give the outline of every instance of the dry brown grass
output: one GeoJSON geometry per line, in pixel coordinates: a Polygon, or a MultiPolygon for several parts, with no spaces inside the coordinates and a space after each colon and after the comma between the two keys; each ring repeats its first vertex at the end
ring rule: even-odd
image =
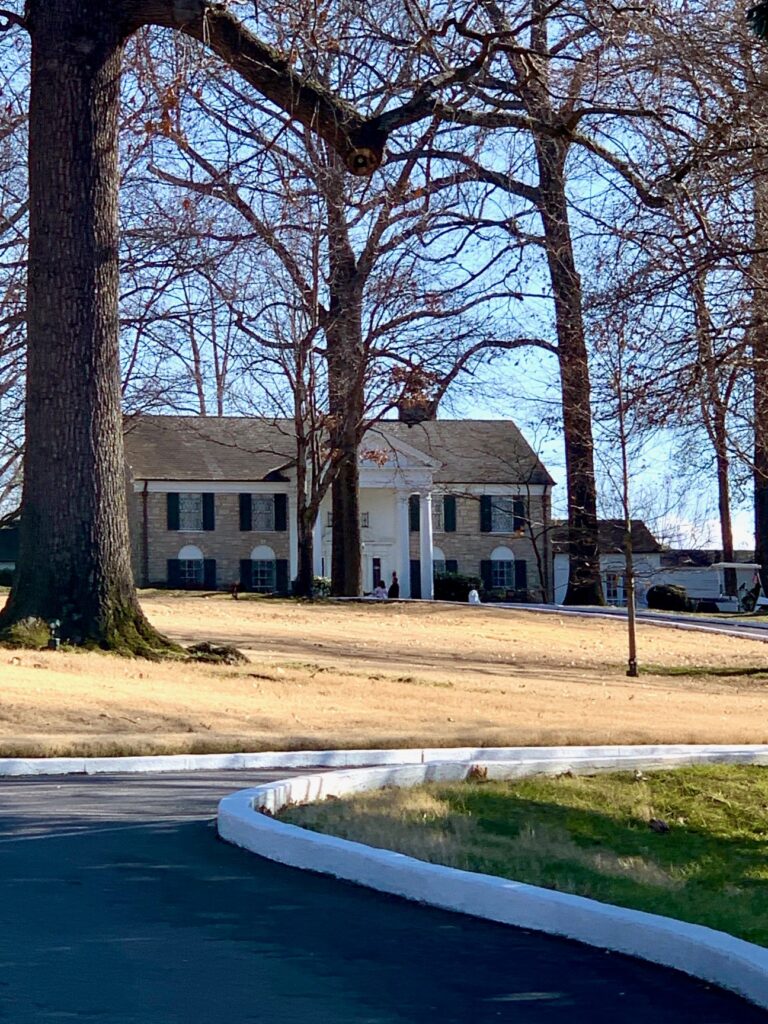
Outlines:
{"type": "MultiPolygon", "coordinates": [[[[625,636],[623,623],[543,616],[525,612],[441,605],[300,603],[149,593],[142,602],[152,622],[177,640],[191,642],[204,639],[237,644],[252,662],[241,668],[132,661],[99,654],[0,651],[0,755],[48,755],[383,746],[651,742],[768,742],[766,683],[757,677],[643,675],[638,681],[624,676],[625,636]]],[[[644,626],[640,630],[640,663],[725,671],[768,666],[768,650],[758,642],[644,626]]]]}

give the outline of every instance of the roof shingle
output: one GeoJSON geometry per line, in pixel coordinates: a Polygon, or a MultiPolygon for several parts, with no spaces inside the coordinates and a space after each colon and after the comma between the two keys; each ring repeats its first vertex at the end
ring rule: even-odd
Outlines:
{"type": "MultiPolygon", "coordinates": [[[[125,436],[127,461],[135,479],[160,480],[210,480],[215,481],[262,480],[289,467],[296,458],[293,425],[290,420],[235,417],[219,418],[143,415],[126,420],[125,436]]],[[[375,447],[390,438],[392,442],[407,444],[441,464],[433,477],[436,483],[507,483],[552,484],[552,478],[512,421],[436,420],[409,426],[398,421],[383,420],[369,430],[362,445],[375,447]]]]}

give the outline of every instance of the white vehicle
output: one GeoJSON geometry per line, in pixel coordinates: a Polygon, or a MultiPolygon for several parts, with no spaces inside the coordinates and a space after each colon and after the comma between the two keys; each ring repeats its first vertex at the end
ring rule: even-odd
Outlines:
{"type": "Polygon", "coordinates": [[[705,606],[717,611],[726,612],[752,611],[758,608],[768,608],[768,599],[762,589],[759,573],[761,566],[755,563],[731,562],[718,562],[704,567],[677,567],[657,570],[653,575],[650,585],[676,585],[684,587],[689,598],[705,606]],[[726,569],[736,571],[737,591],[736,596],[726,595],[725,576],[726,569]]]}

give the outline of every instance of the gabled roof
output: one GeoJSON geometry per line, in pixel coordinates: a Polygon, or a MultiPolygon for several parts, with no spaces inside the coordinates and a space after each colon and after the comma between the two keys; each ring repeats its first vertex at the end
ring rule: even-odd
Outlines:
{"type": "Polygon", "coordinates": [[[435,472],[434,481],[442,484],[489,483],[554,484],[553,480],[516,425],[511,420],[459,420],[437,419],[410,425],[396,420],[382,420],[369,430],[369,435],[377,431],[408,444],[436,460],[443,467],[435,472]]]}
{"type": "MultiPolygon", "coordinates": [[[[612,554],[623,553],[625,526],[623,520],[600,520],[598,524],[599,548],[601,554],[612,554]]],[[[663,548],[650,531],[642,519],[632,519],[631,524],[632,547],[633,553],[654,553],[661,552],[663,548]]],[[[553,553],[568,553],[568,529],[567,522],[563,520],[553,520],[551,535],[553,553]]]]}
{"type": "Polygon", "coordinates": [[[239,481],[253,481],[279,478],[295,459],[295,445],[292,421],[286,420],[270,420],[262,418],[141,415],[125,419],[125,441],[127,461],[135,479],[182,481],[186,480],[239,481]]]}
{"type": "MultiPolygon", "coordinates": [[[[128,465],[135,479],[147,480],[250,481],[279,478],[295,461],[293,423],[286,419],[141,415],[126,419],[125,438],[128,465]]],[[[387,446],[434,468],[434,482],[447,484],[506,483],[552,484],[553,480],[512,421],[438,420],[409,426],[398,421],[382,420],[367,432],[360,448],[383,448],[387,446]]]]}

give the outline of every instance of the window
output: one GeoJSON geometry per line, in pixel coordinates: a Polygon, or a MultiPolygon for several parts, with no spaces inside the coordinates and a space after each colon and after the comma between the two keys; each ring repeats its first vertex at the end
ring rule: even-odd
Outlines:
{"type": "Polygon", "coordinates": [[[434,532],[445,532],[444,519],[444,501],[442,496],[434,496],[432,504],[432,524],[434,532]]]}
{"type": "Polygon", "coordinates": [[[264,560],[260,559],[251,561],[252,582],[252,590],[259,593],[271,593],[275,591],[276,587],[276,564],[274,560],[264,560]]]}
{"type": "Polygon", "coordinates": [[[497,560],[493,559],[491,563],[491,570],[492,588],[507,589],[514,588],[515,578],[514,565],[514,561],[508,560],[497,560]]]}
{"type": "Polygon", "coordinates": [[[273,549],[266,545],[260,545],[252,549],[250,556],[250,564],[247,560],[243,568],[250,571],[250,581],[246,580],[246,586],[249,582],[249,588],[258,593],[274,593],[277,589],[277,563],[273,549]]]}
{"type": "Polygon", "coordinates": [[[202,587],[205,583],[205,565],[203,553],[199,548],[193,545],[186,545],[179,551],[177,560],[169,560],[169,577],[168,581],[171,585],[184,589],[192,589],[202,587]]]}
{"type": "Polygon", "coordinates": [[[480,500],[480,526],[481,532],[490,532],[511,534],[524,531],[528,521],[527,502],[523,497],[483,495],[480,500]]]}
{"type": "Polygon", "coordinates": [[[184,531],[202,531],[203,527],[203,495],[199,493],[179,493],[179,530],[184,531]]]}
{"type": "Polygon", "coordinates": [[[515,499],[511,497],[501,497],[500,496],[492,498],[492,532],[507,533],[511,533],[515,532],[515,499]]]}
{"type": "Polygon", "coordinates": [[[605,572],[606,599],[609,604],[619,605],[624,603],[625,599],[625,575],[615,572],[605,572]]]}
{"type": "Polygon", "coordinates": [[[252,500],[252,529],[256,531],[275,531],[275,504],[273,495],[253,495],[252,500]]]}
{"type": "Polygon", "coordinates": [[[202,559],[183,559],[179,561],[179,582],[181,587],[185,588],[189,587],[202,586],[204,579],[204,564],[202,559]]]}
{"type": "Polygon", "coordinates": [[[437,576],[447,572],[446,561],[444,553],[440,547],[433,547],[433,575],[437,576]]]}

